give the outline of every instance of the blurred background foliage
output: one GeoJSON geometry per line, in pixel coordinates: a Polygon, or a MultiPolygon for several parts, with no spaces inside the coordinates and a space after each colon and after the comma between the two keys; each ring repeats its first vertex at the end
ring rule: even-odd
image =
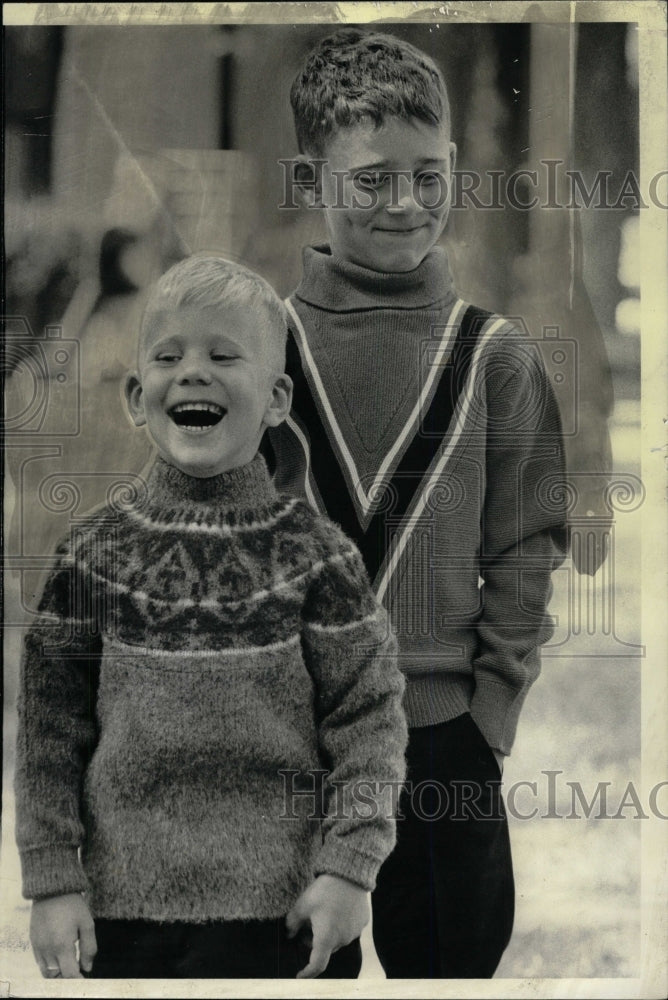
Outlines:
{"type": "MultiPolygon", "coordinates": [[[[289,86],[307,50],[332,28],[329,24],[234,25],[230,26],[140,27],[9,27],[5,33],[5,192],[9,207],[6,224],[7,312],[26,314],[35,333],[61,319],[79,279],[95,271],[96,250],[106,229],[124,225],[163,243],[159,250],[168,258],[180,252],[175,234],[150,232],[159,216],[171,218],[169,199],[142,186],[141,173],[148,158],[164,150],[237,150],[245,158],[215,210],[219,250],[240,257],[262,272],[285,295],[298,281],[301,245],[324,235],[320,213],[282,209],[284,174],[276,160],[297,153],[288,101],[289,86]],[[140,166],[134,176],[127,162],[140,166]],[[252,186],[243,182],[254,171],[252,186]]],[[[381,26],[412,42],[436,59],[444,72],[452,103],[452,134],[458,146],[458,170],[512,172],[535,165],[541,156],[557,156],[591,182],[599,170],[610,171],[610,189],[617,192],[629,171],[638,171],[637,31],[633,23],[529,24],[395,24],[381,26]]],[[[633,268],[636,210],[631,199],[614,211],[580,210],[581,258],[577,264],[612,361],[617,395],[627,399],[638,396],[637,329],[631,305],[619,306],[637,290],[640,278],[633,268]]],[[[447,236],[461,293],[506,313],[523,289],[522,259],[545,255],[534,223],[561,214],[553,210],[521,211],[507,203],[502,211],[453,210],[447,236]]],[[[552,282],[558,277],[554,264],[571,279],[568,258],[549,262],[552,282]]],[[[529,294],[544,297],[551,289],[528,287],[529,294]]]]}
{"type": "MultiPolygon", "coordinates": [[[[328,24],[285,23],[163,27],[10,27],[5,32],[6,98],[6,314],[25,318],[34,337],[40,338],[47,324],[61,324],[64,336],[81,343],[82,380],[90,387],[121,373],[130,361],[144,291],[151,279],[187,252],[209,249],[243,261],[264,275],[284,295],[299,281],[301,246],[326,237],[320,211],[284,207],[286,170],[278,161],[297,153],[288,97],[291,82],[308,49],[333,28],[328,24]],[[122,294],[107,293],[101,248],[119,230],[131,235],[105,263],[125,278],[122,294]]],[[[460,295],[486,308],[522,318],[539,342],[567,425],[566,444],[576,497],[572,520],[595,516],[591,565],[577,564],[580,570],[594,572],[601,563],[611,508],[605,496],[612,467],[609,422],[616,397],[619,414],[637,419],[639,387],[638,209],[630,197],[613,210],[536,207],[528,211],[513,205],[502,188],[502,209],[479,210],[468,201],[453,209],[444,238],[460,295]],[[565,376],[554,343],[542,341],[546,327],[577,345],[565,376]]],[[[638,172],[637,26],[620,23],[546,24],[532,7],[533,23],[394,23],[382,26],[425,50],[442,68],[452,100],[452,136],[458,145],[458,170],[481,175],[476,197],[489,203],[494,170],[507,179],[520,170],[536,170],[537,182],[529,191],[517,188],[518,198],[550,198],[545,160],[561,161],[558,198],[569,203],[563,170],[577,169],[590,191],[601,171],[608,171],[613,201],[630,172],[638,172]]],[[[80,439],[77,453],[84,468],[112,468],[95,454],[80,439]]],[[[34,389],[16,379],[11,388],[21,413],[25,393],[34,389]]],[[[105,413],[110,427],[119,410],[115,404],[105,413]]],[[[11,371],[16,354],[9,351],[5,367],[11,371]]],[[[127,438],[131,429],[121,422],[121,435],[127,438]]]]}

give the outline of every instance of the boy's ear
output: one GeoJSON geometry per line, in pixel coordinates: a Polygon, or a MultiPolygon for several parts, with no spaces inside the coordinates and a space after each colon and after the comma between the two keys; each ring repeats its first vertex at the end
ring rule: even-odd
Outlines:
{"type": "Polygon", "coordinates": [[[450,155],[450,169],[452,173],[455,170],[457,153],[457,147],[455,143],[451,141],[450,144],[449,157],[450,155]]]}
{"type": "Polygon", "coordinates": [[[134,424],[138,427],[146,424],[146,418],[143,405],[143,391],[140,379],[137,372],[132,372],[127,375],[124,387],[124,391],[127,407],[134,424]]]}
{"type": "Polygon", "coordinates": [[[282,423],[286,418],[290,411],[292,403],[293,385],[292,379],[287,375],[283,373],[275,378],[272,390],[271,398],[264,415],[264,425],[268,427],[275,427],[282,423]]]}
{"type": "Polygon", "coordinates": [[[293,171],[294,183],[302,200],[307,208],[322,208],[322,169],[324,161],[312,158],[305,154],[300,154],[294,162],[293,171]]]}

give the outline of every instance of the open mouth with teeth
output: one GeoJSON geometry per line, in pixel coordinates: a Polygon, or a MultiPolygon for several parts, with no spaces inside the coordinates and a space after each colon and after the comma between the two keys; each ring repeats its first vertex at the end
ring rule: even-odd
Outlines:
{"type": "Polygon", "coordinates": [[[220,423],[227,411],[217,404],[208,402],[185,402],[172,407],[169,412],[169,416],[177,426],[188,431],[201,432],[208,430],[220,423]]]}

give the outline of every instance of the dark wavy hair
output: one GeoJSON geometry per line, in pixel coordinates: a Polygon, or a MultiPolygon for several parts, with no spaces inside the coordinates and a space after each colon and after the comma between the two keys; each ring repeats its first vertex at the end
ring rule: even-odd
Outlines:
{"type": "Polygon", "coordinates": [[[293,82],[290,97],[300,152],[321,155],[328,137],[337,129],[351,126],[368,117],[378,126],[390,115],[405,119],[415,118],[432,125],[446,124],[450,128],[450,112],[446,86],[440,70],[431,59],[415,47],[395,36],[353,28],[344,28],[325,38],[309,53],[301,70],[293,82]]]}

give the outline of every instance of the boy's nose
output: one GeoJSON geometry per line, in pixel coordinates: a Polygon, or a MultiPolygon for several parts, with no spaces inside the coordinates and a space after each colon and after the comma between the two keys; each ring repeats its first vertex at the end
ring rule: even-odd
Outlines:
{"type": "Polygon", "coordinates": [[[415,211],[418,206],[414,194],[412,186],[406,180],[391,192],[385,206],[386,212],[397,214],[402,214],[415,211]]]}
{"type": "Polygon", "coordinates": [[[197,359],[184,360],[178,372],[177,381],[180,384],[210,384],[212,380],[211,375],[206,365],[197,359]]]}

